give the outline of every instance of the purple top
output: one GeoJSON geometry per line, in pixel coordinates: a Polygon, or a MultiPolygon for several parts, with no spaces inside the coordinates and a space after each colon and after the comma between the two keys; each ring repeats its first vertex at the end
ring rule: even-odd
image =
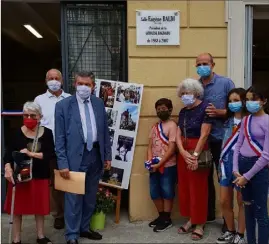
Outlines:
{"type": "MultiPolygon", "coordinates": [[[[259,143],[263,148],[261,157],[257,160],[255,164],[248,172],[243,175],[248,181],[257,173],[262,169],[269,164],[269,115],[266,114],[261,116],[253,116],[250,129],[253,136],[259,143]]],[[[257,156],[256,154],[249,145],[248,141],[245,137],[244,127],[245,119],[247,118],[243,118],[242,125],[237,143],[234,151],[233,164],[233,171],[238,173],[238,160],[239,154],[246,157],[252,157],[257,156]]]]}
{"type": "Polygon", "coordinates": [[[180,129],[182,134],[185,138],[184,131],[184,119],[185,121],[186,137],[189,138],[200,138],[202,123],[212,124],[212,118],[211,118],[207,115],[205,111],[208,105],[208,103],[203,101],[198,105],[190,109],[185,108],[187,107],[182,108],[179,114],[178,126],[180,129]]]}

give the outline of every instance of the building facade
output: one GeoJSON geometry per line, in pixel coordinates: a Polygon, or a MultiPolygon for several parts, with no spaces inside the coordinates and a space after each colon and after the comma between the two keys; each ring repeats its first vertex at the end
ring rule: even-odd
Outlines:
{"type": "MultiPolygon", "coordinates": [[[[144,161],[147,148],[149,132],[152,126],[156,121],[156,114],[154,106],[155,101],[162,97],[166,97],[172,100],[174,107],[173,114],[176,121],[181,105],[176,95],[176,88],[179,82],[188,77],[196,77],[195,60],[197,55],[204,52],[209,52],[214,56],[216,65],[215,72],[223,75],[227,75],[227,25],[225,22],[225,1],[220,1],[127,1],[127,8],[128,40],[128,80],[143,83],[145,87],[144,90],[138,136],[130,182],[129,214],[131,220],[143,220],[153,218],[157,213],[149,194],[149,177],[148,173],[144,168],[144,161]],[[136,10],[180,10],[180,29],[181,39],[180,46],[152,46],[144,47],[136,46],[136,10]]],[[[179,217],[177,200],[174,205],[173,217],[179,217]]],[[[220,212],[218,204],[218,213],[220,212]]]]}
{"type": "MultiPolygon", "coordinates": [[[[176,95],[176,88],[179,82],[188,77],[197,78],[195,66],[195,58],[201,53],[207,52],[211,53],[216,64],[215,73],[230,77],[238,87],[247,87],[251,84],[252,56],[252,36],[251,36],[253,17],[253,6],[260,6],[269,5],[269,0],[213,1],[172,0],[163,1],[129,0],[131,1],[109,2],[98,1],[94,3],[85,1],[79,3],[75,1],[67,3],[61,1],[61,29],[62,63],[66,91],[71,91],[75,72],[84,69],[93,71],[97,77],[110,80],[117,80],[144,84],[144,91],[134,158],[129,187],[129,213],[131,221],[152,219],[157,213],[150,198],[149,189],[149,176],[144,167],[149,132],[153,124],[157,121],[154,105],[156,100],[162,97],[170,98],[174,104],[173,117],[177,121],[177,116],[182,106],[176,95]],[[180,11],[180,46],[136,46],[136,10],[173,10],[180,11]]],[[[177,200],[174,205],[173,217],[179,217],[177,200]]],[[[29,0],[29,2],[59,2],[59,0],[29,0]]],[[[216,180],[217,202],[219,197],[219,188],[216,180]]],[[[219,204],[217,204],[217,215],[221,216],[219,204]]]]}

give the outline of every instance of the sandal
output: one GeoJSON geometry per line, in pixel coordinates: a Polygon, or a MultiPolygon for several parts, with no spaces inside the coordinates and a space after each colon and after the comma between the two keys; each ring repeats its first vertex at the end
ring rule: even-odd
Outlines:
{"type": "Polygon", "coordinates": [[[190,225],[190,222],[185,223],[184,225],[180,226],[178,230],[178,234],[186,234],[190,233],[193,229],[193,225],[190,225]]]}
{"type": "Polygon", "coordinates": [[[51,240],[49,238],[46,237],[42,238],[39,239],[38,237],[36,241],[37,243],[38,244],[52,244],[51,240]]]}
{"type": "Polygon", "coordinates": [[[192,232],[191,239],[194,241],[198,241],[202,239],[203,239],[204,233],[204,225],[201,229],[201,227],[196,227],[194,231],[192,232]],[[202,233],[200,233],[196,232],[198,231],[202,233]]]}

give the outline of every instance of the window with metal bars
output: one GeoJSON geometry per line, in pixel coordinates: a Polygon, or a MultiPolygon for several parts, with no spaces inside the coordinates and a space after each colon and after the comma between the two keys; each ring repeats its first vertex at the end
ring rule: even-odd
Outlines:
{"type": "Polygon", "coordinates": [[[115,3],[111,2],[109,3],[93,3],[89,4],[67,3],[62,3],[62,46],[63,72],[65,80],[65,90],[69,92],[73,90],[73,84],[75,73],[84,70],[94,72],[97,78],[112,80],[127,81],[127,49],[126,43],[127,39],[126,30],[126,2],[115,3]]]}

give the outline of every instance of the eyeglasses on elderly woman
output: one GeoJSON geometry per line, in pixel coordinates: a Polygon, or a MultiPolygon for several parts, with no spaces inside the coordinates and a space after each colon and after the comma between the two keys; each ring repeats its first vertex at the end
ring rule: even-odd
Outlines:
{"type": "Polygon", "coordinates": [[[33,130],[38,124],[42,116],[41,112],[41,108],[37,103],[33,102],[26,102],[23,107],[23,123],[28,129],[33,130]]]}

